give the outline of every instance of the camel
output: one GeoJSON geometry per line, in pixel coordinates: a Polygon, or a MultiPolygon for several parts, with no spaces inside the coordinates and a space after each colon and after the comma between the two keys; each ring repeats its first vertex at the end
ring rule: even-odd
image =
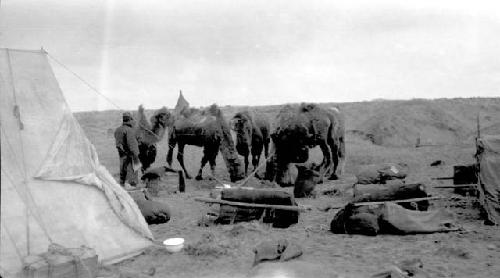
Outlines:
{"type": "Polygon", "coordinates": [[[212,178],[214,175],[217,153],[221,150],[232,181],[235,181],[242,178],[243,176],[233,143],[230,139],[229,130],[221,112],[219,108],[214,104],[207,109],[201,110],[187,107],[183,108],[179,114],[174,115],[164,107],[154,113],[149,123],[146,117],[142,106],[139,107],[139,122],[137,130],[137,134],[140,152],[139,158],[143,167],[142,171],[145,172],[155,160],[156,154],[156,149],[155,144],[161,140],[168,129],[169,145],[169,150],[167,154],[167,162],[170,168],[172,167],[172,162],[173,150],[177,144],[178,150],[177,158],[181,166],[186,178],[191,178],[185,167],[183,157],[185,145],[191,145],[203,147],[203,155],[200,168],[196,177],[197,181],[202,179],[202,170],[208,161],[212,171],[212,178]],[[220,148],[222,142],[224,147],[220,148]]]}
{"type": "Polygon", "coordinates": [[[296,108],[288,105],[283,107],[280,111],[277,117],[277,126],[271,135],[274,148],[273,155],[268,164],[266,170],[266,179],[273,181],[276,177],[281,177],[281,173],[286,169],[289,163],[305,163],[309,157],[309,149],[316,146],[320,146],[323,156],[323,160],[319,167],[321,177],[328,176],[329,179],[337,179],[342,172],[345,159],[344,124],[344,120],[338,109],[324,109],[315,104],[303,104],[296,108]]]}
{"type": "Polygon", "coordinates": [[[190,145],[203,147],[203,156],[201,162],[201,166],[195,179],[202,180],[202,171],[207,162],[210,164],[210,167],[213,177],[215,173],[216,159],[221,142],[220,134],[218,132],[218,125],[216,120],[217,106],[213,105],[205,110],[201,110],[193,108],[185,108],[177,115],[169,132],[169,148],[167,156],[167,163],[171,166],[173,158],[173,151],[176,144],[178,148],[177,153],[177,159],[183,170],[186,178],[191,179],[191,177],[187,171],[184,164],[184,149],[185,145],[190,145]]]}
{"type": "Polygon", "coordinates": [[[154,163],[156,156],[156,143],[162,140],[168,127],[173,125],[173,117],[166,107],[164,107],[154,112],[149,122],[144,112],[144,108],[141,104],[138,109],[138,123],[136,133],[139,144],[139,159],[142,165],[142,172],[145,173],[148,168],[154,163]]]}
{"type": "Polygon", "coordinates": [[[246,110],[241,112],[236,113],[231,120],[231,128],[236,132],[236,148],[239,154],[244,157],[245,171],[245,175],[247,175],[249,161],[248,157],[251,153],[252,159],[252,164],[255,170],[258,165],[263,148],[264,150],[265,159],[268,157],[270,138],[270,130],[271,128],[268,119],[261,115],[256,114],[246,110]]]}

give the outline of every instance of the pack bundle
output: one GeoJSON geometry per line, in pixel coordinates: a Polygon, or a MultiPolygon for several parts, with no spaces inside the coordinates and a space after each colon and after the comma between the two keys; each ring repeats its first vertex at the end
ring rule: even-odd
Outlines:
{"type": "Polygon", "coordinates": [[[23,259],[23,273],[24,277],[55,278],[71,277],[82,278],[93,278],[97,276],[98,262],[98,257],[94,249],[82,245],[80,248],[65,248],[56,244],[51,244],[48,249],[48,251],[38,255],[29,255],[23,259]]]}
{"type": "Polygon", "coordinates": [[[286,228],[298,222],[299,213],[301,209],[297,205],[292,195],[286,191],[271,189],[237,188],[226,188],[221,191],[220,199],[197,198],[196,200],[208,203],[216,203],[220,204],[220,209],[215,224],[230,224],[238,222],[243,222],[255,220],[260,220],[264,223],[268,223],[277,228],[286,228]]]}

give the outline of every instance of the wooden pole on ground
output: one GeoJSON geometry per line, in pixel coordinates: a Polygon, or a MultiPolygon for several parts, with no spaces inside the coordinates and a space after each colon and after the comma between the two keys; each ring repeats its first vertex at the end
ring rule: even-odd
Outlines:
{"type": "Polygon", "coordinates": [[[260,208],[273,209],[285,210],[292,211],[303,212],[309,209],[308,207],[298,206],[276,205],[266,204],[244,203],[246,202],[235,202],[217,199],[207,198],[202,197],[201,197],[194,198],[195,201],[209,203],[215,203],[224,205],[228,205],[240,207],[260,208]]]}
{"type": "MultiPolygon", "coordinates": [[[[384,201],[380,201],[366,202],[350,203],[354,206],[376,205],[379,205],[387,203],[401,203],[416,202],[430,200],[445,199],[445,197],[441,196],[433,196],[429,197],[415,198],[408,199],[396,200],[384,201]]],[[[339,209],[344,208],[347,204],[340,206],[329,206],[325,208],[319,209],[325,211],[331,209],[339,209]]]]}
{"type": "Polygon", "coordinates": [[[472,188],[476,186],[475,184],[468,184],[466,185],[447,185],[433,186],[433,188],[472,188]]]}

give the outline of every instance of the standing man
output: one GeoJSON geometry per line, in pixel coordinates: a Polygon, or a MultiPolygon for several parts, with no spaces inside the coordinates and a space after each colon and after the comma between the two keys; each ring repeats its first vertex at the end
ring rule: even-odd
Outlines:
{"type": "Polygon", "coordinates": [[[131,189],[130,185],[133,186],[137,186],[138,182],[138,176],[137,171],[140,167],[138,142],[136,136],[136,132],[134,128],[135,122],[130,112],[124,112],[122,117],[123,121],[122,125],[116,129],[114,134],[116,146],[118,151],[120,162],[120,185],[126,189],[131,189]],[[129,184],[127,184],[127,176],[129,184]]]}

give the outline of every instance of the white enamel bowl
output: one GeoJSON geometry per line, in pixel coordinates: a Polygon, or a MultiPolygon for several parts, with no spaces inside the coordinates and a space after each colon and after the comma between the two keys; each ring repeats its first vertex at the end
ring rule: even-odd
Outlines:
{"type": "Polygon", "coordinates": [[[163,241],[163,243],[164,245],[169,252],[174,253],[181,251],[184,245],[184,239],[182,238],[170,238],[163,241]]]}

